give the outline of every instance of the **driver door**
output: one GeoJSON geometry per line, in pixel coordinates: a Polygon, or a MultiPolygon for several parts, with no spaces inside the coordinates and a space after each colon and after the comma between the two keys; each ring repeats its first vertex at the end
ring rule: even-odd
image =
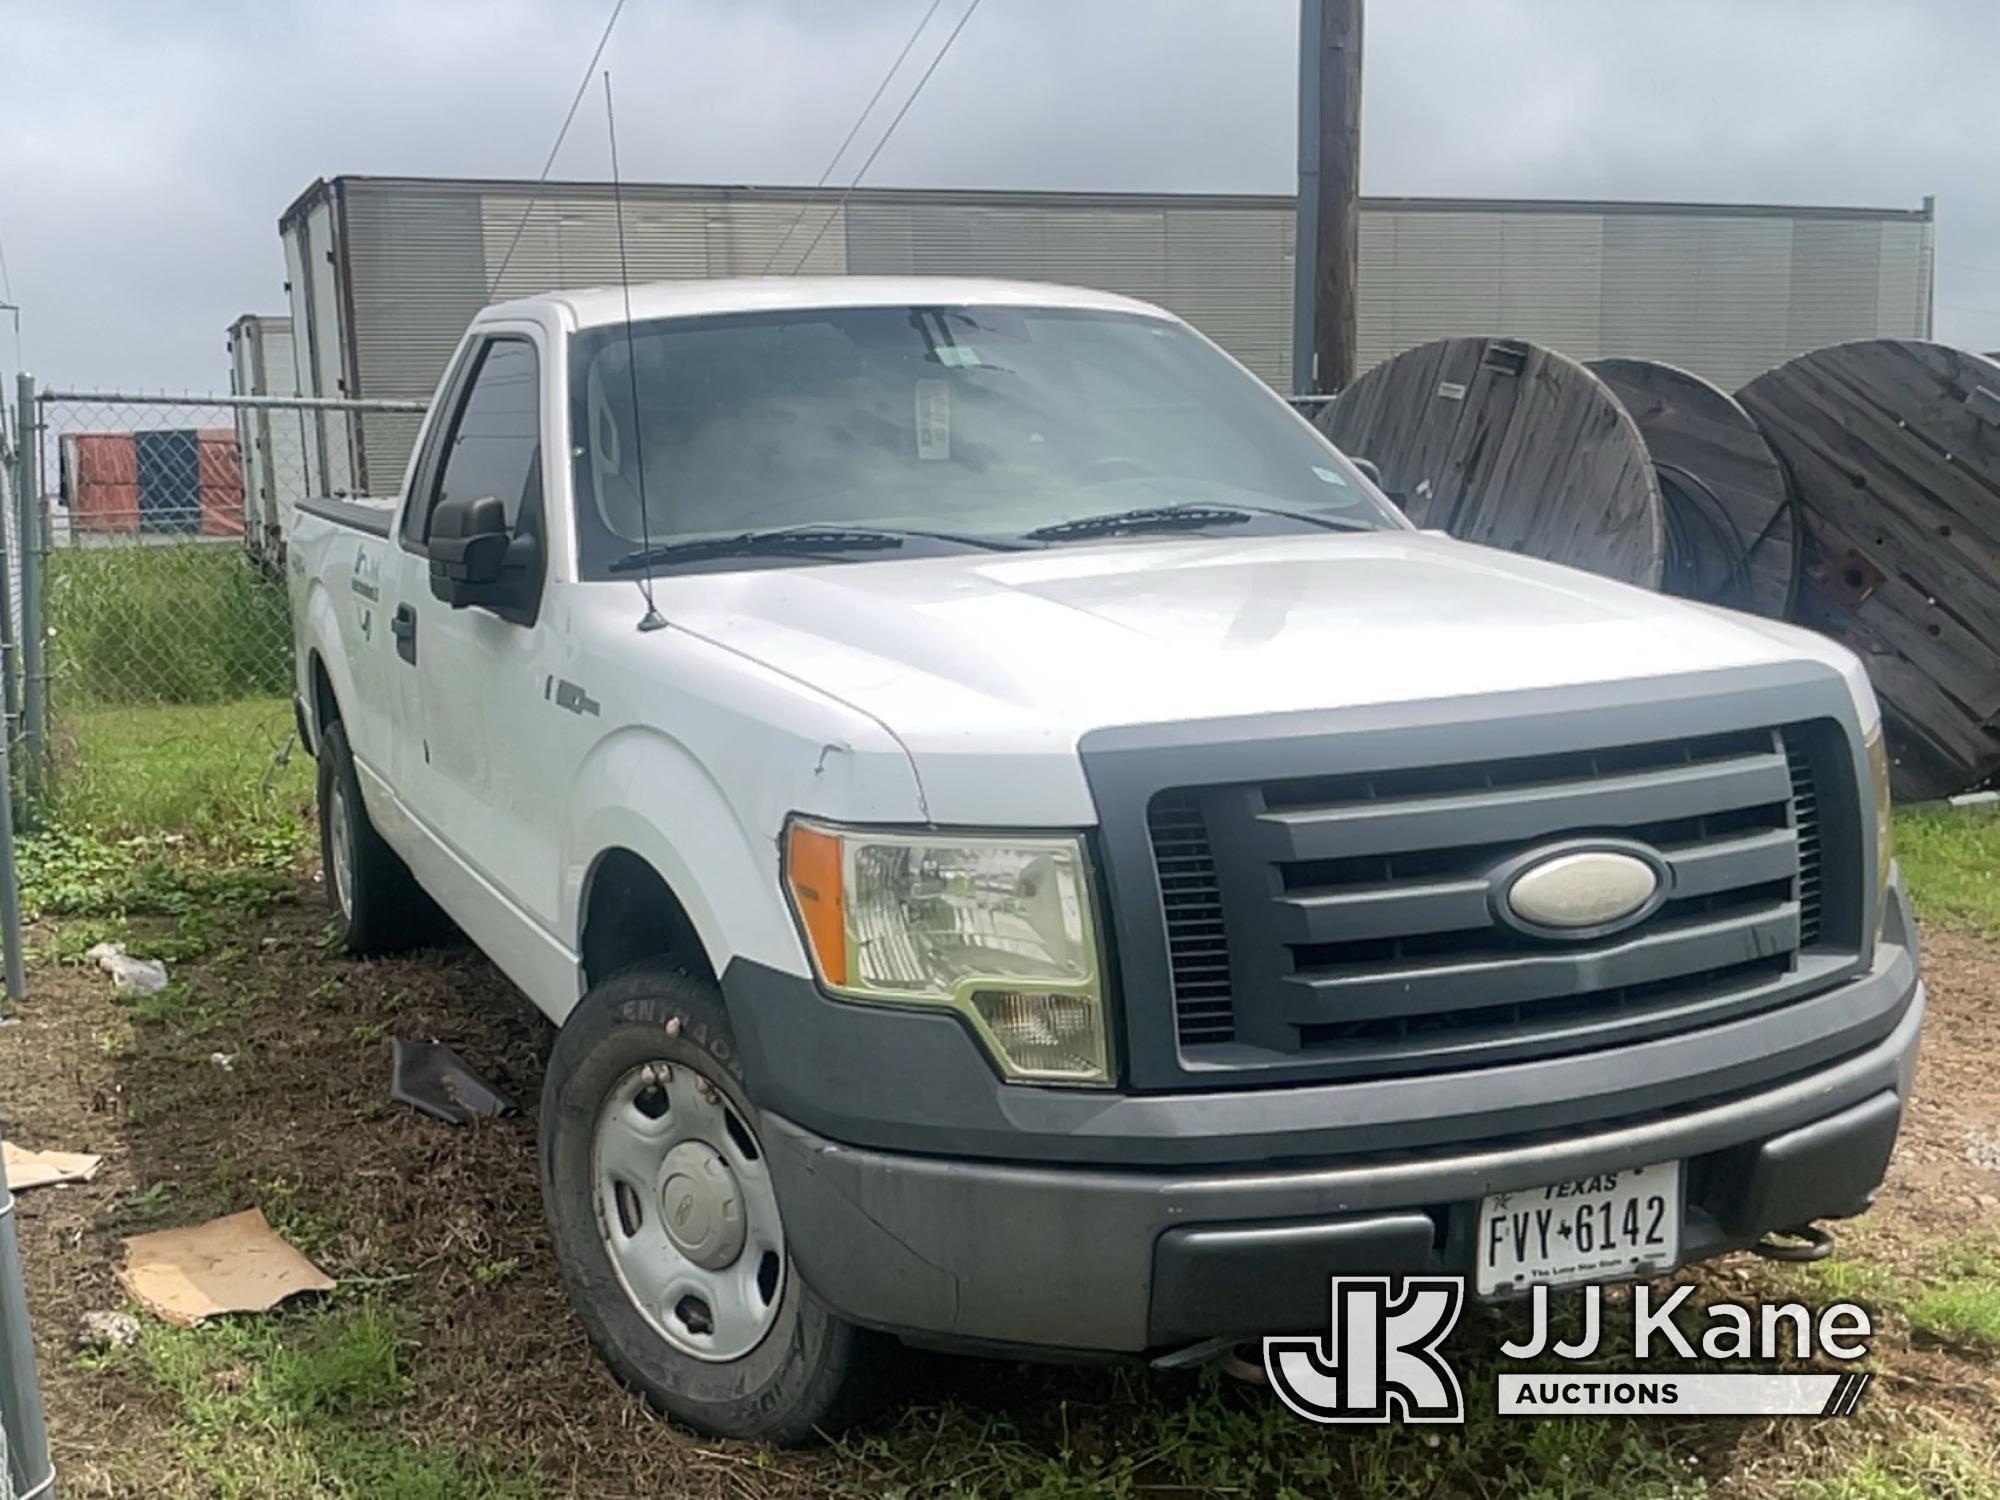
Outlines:
{"type": "Polygon", "coordinates": [[[542,378],[545,356],[538,327],[490,333],[469,349],[439,446],[413,478],[418,486],[399,540],[404,573],[394,623],[408,691],[404,741],[396,760],[399,788],[447,890],[426,879],[477,940],[498,958],[528,935],[514,930],[524,916],[550,932],[555,929],[559,864],[537,739],[551,716],[541,699],[551,635],[546,619],[549,529],[543,503],[547,454],[542,378]],[[502,500],[509,532],[526,531],[540,540],[541,571],[532,607],[502,612],[479,606],[453,608],[431,592],[429,549],[432,516],[440,503],[485,496],[502,500]]]}

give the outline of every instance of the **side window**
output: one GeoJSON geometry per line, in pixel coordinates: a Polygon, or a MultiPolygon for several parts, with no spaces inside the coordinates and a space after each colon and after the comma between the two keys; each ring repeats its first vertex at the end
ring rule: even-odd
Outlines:
{"type": "Polygon", "coordinates": [[[419,545],[428,538],[431,513],[442,500],[496,496],[502,500],[510,530],[518,523],[524,505],[538,509],[540,489],[540,408],[539,363],[534,345],[524,338],[503,337],[490,340],[475,356],[472,371],[446,441],[441,463],[429,470],[429,494],[423,495],[421,520],[413,513],[405,536],[419,545]]]}

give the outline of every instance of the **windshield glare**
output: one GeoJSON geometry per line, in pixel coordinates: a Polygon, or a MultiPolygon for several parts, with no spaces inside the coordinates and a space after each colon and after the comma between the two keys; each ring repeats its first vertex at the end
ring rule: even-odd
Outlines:
{"type": "Polygon", "coordinates": [[[585,577],[598,577],[638,547],[767,528],[814,526],[927,530],[1005,541],[1056,523],[1130,508],[1185,505],[1281,508],[1375,529],[1401,525],[1339,454],[1225,357],[1181,325],[1139,315],[1027,307],[950,306],[805,309],[652,321],[588,329],[572,336],[570,371],[575,489],[585,577]]]}

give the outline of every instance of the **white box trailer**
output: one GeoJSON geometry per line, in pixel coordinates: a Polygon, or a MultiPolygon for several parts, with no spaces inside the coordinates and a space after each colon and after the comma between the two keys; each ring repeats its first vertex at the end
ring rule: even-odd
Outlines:
{"type": "MultiPolygon", "coordinates": [[[[1671,361],[1730,389],[1805,350],[1846,339],[1929,336],[1934,210],[1637,203],[1370,198],[1361,203],[1358,330],[1362,368],[1430,339],[1455,335],[1511,336],[1549,345],[1579,359],[1626,355],[1671,361]]],[[[1291,197],[875,189],[812,198],[803,188],[628,183],[624,189],[628,261],[633,279],[815,273],[990,275],[1076,284],[1141,297],[1187,318],[1277,389],[1291,387],[1294,204],[1291,197]]],[[[303,395],[427,400],[471,316],[493,300],[618,280],[617,228],[610,184],[336,176],[313,183],[280,218],[303,395]]],[[[419,417],[333,414],[317,419],[307,462],[319,489],[386,493],[400,483],[419,417]]]]}
{"type": "MultiPolygon", "coordinates": [[[[274,556],[278,541],[286,533],[289,507],[301,497],[303,453],[308,434],[299,413],[239,407],[235,418],[244,479],[244,531],[246,548],[261,556],[274,556]]],[[[290,316],[244,314],[231,323],[226,334],[231,364],[229,393],[240,397],[297,396],[299,389],[290,316]]]]}

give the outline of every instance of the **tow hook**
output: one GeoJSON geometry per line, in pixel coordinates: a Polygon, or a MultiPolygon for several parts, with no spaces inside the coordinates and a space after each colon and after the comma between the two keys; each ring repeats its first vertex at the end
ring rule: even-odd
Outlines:
{"type": "Polygon", "coordinates": [[[1178,1370],[1213,1364],[1223,1373],[1234,1379],[1257,1385],[1267,1385],[1268,1379],[1261,1357],[1261,1345],[1258,1341],[1218,1338],[1204,1341],[1155,1357],[1150,1363],[1155,1370],[1178,1370]]]}
{"type": "Polygon", "coordinates": [[[1752,1253],[1773,1261],[1799,1263],[1819,1261],[1831,1255],[1835,1245],[1835,1237],[1831,1232],[1817,1225],[1808,1224],[1769,1232],[1751,1247],[1752,1253]]]}
{"type": "Polygon", "coordinates": [[[1219,1358],[1218,1366],[1223,1373],[1236,1380],[1256,1386],[1267,1386],[1269,1382],[1268,1372],[1262,1358],[1262,1346],[1255,1342],[1245,1342],[1234,1345],[1219,1358]]]}

